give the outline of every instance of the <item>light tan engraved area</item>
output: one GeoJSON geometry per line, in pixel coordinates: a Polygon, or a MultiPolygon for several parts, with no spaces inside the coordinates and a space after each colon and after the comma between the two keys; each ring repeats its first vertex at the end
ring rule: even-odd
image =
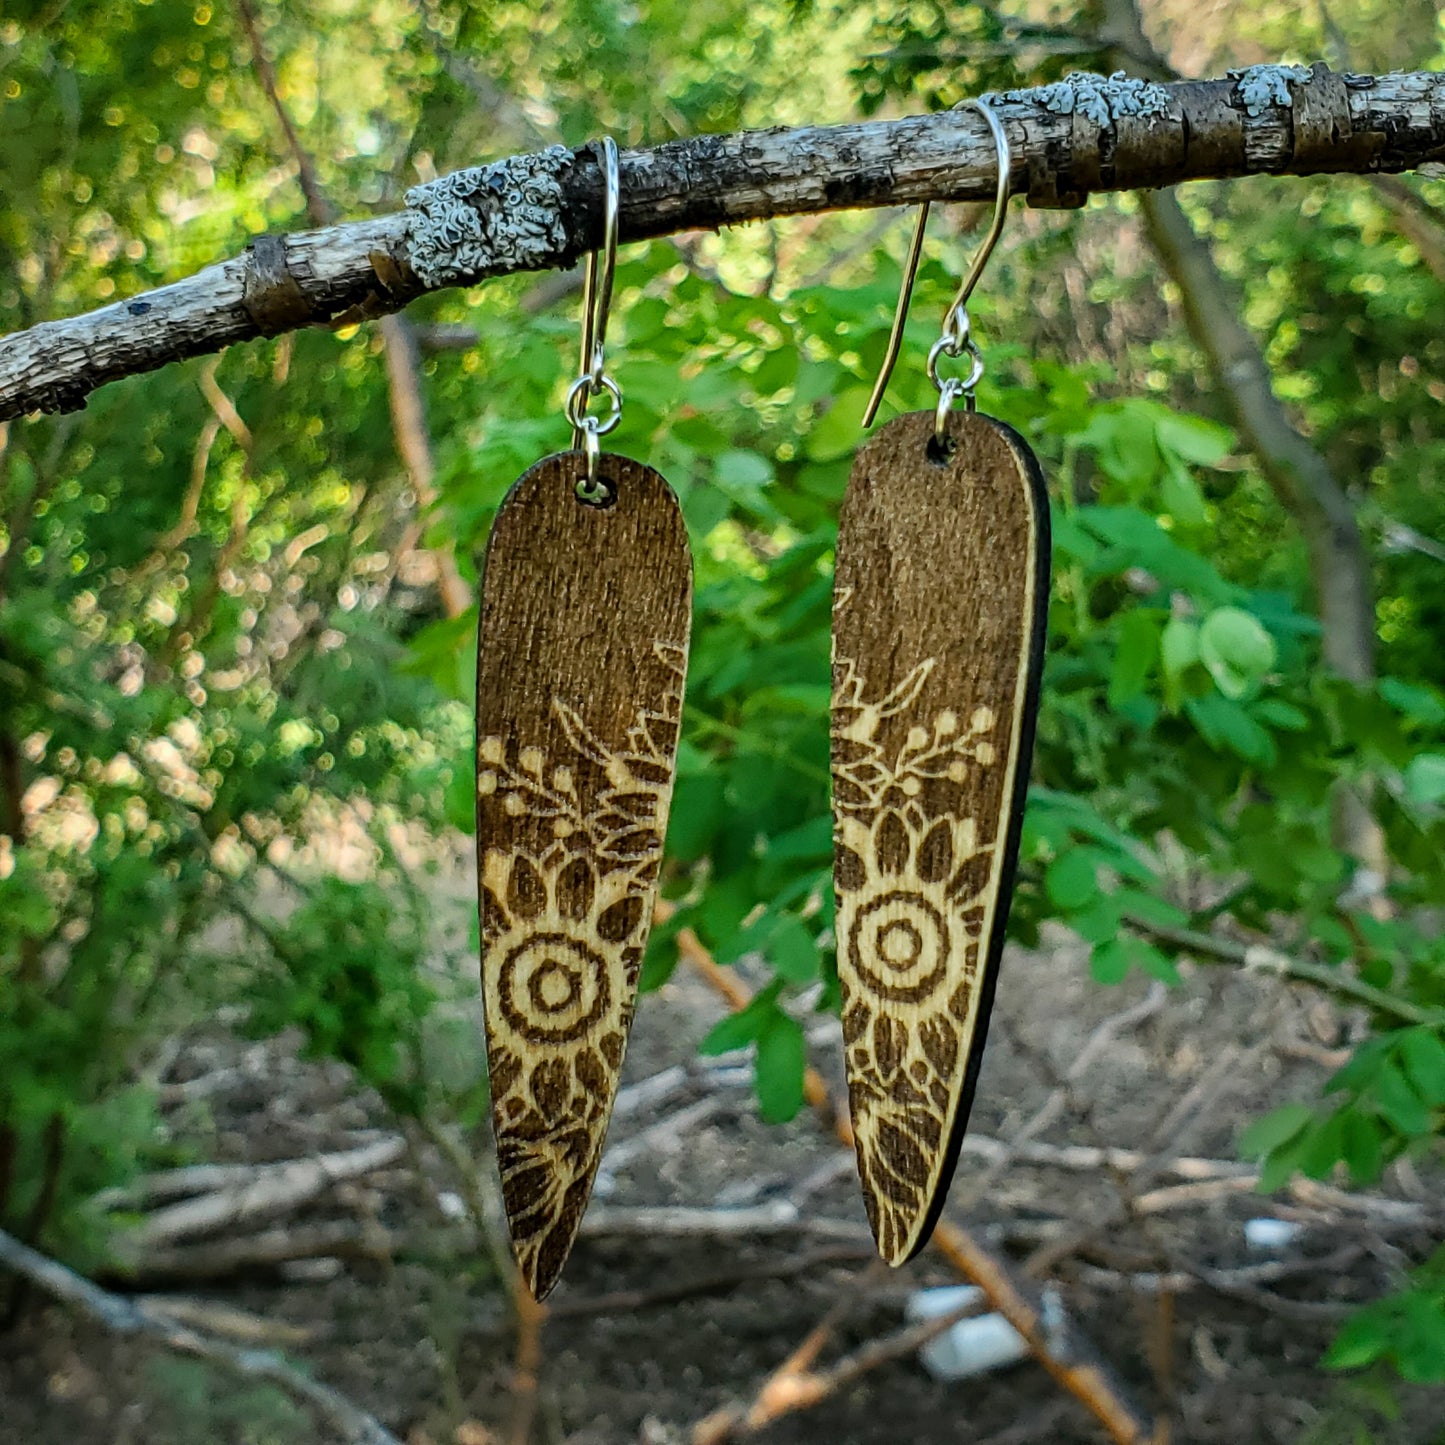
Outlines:
{"type": "Polygon", "coordinates": [[[871,1220],[884,1258],[906,1258],[938,1180],[957,1078],[966,1063],[979,997],[976,984],[1000,842],[996,835],[980,837],[977,819],[943,810],[946,796],[966,791],[972,773],[996,766],[994,710],[981,705],[963,717],[949,708],[909,727],[899,744],[886,752],[878,737],[887,720],[907,716],[935,664],[929,658],[884,699],[866,701],[864,680],[848,660],[841,661],[840,714],[853,716],[834,732],[835,874],[839,971],[847,1001],[844,1023],[853,1120],[871,1220]]]}
{"type": "Polygon", "coordinates": [[[525,822],[526,846],[487,847],[481,859],[481,911],[484,990],[494,1119],[504,1200],[519,1263],[533,1291],[541,1295],[554,1282],[574,1239],[599,1160],[628,1035],[666,829],[682,703],[685,651],[659,643],[655,655],[670,679],[661,711],[640,710],[621,751],[608,750],[575,710],[554,697],[551,710],[570,746],[565,756],[546,756],[540,748],[488,735],[478,742],[479,804],[525,822]]]}
{"type": "Polygon", "coordinates": [[[1038,469],[1017,435],[985,416],[956,413],[947,420],[951,451],[941,460],[931,449],[934,415],[918,412],[890,422],[858,453],[842,510],[835,576],[832,745],[837,952],[850,1102],[865,1203],[881,1255],[892,1264],[904,1263],[926,1241],[948,1183],[971,1101],[1001,940],[1028,757],[1047,582],[1047,514],[1038,469]]]}
{"type": "Polygon", "coordinates": [[[479,608],[477,670],[477,848],[483,1004],[502,1195],[516,1256],[527,1284],[539,1299],[555,1285],[576,1235],[600,1157],[623,1059],[661,864],[675,765],[691,619],[692,566],[685,525],[675,496],[661,474],[631,459],[604,452],[595,463],[609,500],[589,506],[576,493],[588,467],[581,451],[544,457],[516,482],[499,510],[489,540],[479,608]]]}

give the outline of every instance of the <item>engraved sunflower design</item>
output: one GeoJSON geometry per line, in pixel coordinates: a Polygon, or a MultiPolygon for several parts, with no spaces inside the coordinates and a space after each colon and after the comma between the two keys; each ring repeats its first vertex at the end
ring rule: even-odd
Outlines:
{"type": "Polygon", "coordinates": [[[685,655],[681,648],[658,642],[653,650],[666,680],[659,709],[640,708],[618,748],[607,745],[567,701],[553,697],[545,748],[534,738],[486,734],[477,741],[477,782],[483,987],[493,1114],[504,1200],[518,1260],[528,1281],[540,1295],[553,1284],[576,1233],[601,1153],[631,1020],[665,833],[681,707],[685,655]]]}
{"type": "Polygon", "coordinates": [[[985,706],[965,715],[948,708],[916,721],[916,700],[934,666],[931,658],[918,666],[885,697],[871,701],[851,661],[834,660],[837,697],[833,738],[838,964],[844,999],[843,1024],[853,1119],[870,1220],[885,1258],[906,1259],[935,1191],[958,1080],[973,1029],[990,886],[997,862],[998,839],[981,839],[970,809],[980,773],[996,765],[995,715],[985,706]]]}
{"type": "Polygon", "coordinates": [[[493,1112],[504,1199],[519,1257],[530,1279],[551,1278],[565,1256],[580,1221],[600,1153],[623,1056],[647,931],[646,900],[627,872],[598,872],[591,858],[556,846],[541,858],[489,849],[482,870],[481,913],[493,1112]]]}

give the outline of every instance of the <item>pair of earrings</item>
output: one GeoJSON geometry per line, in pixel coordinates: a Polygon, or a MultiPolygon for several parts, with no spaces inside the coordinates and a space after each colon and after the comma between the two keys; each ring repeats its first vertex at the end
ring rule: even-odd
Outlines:
{"type": "MultiPolygon", "coordinates": [[[[983,367],[965,307],[1002,229],[1011,178],[1008,142],[993,112],[975,100],[999,151],[994,221],[927,359],[938,407],[892,420],[857,455],[840,516],[834,591],[832,745],[837,951],[850,1104],[867,1212],[882,1256],[899,1265],[923,1247],[941,1208],[972,1101],[1004,931],[1033,740],[1049,579],[1048,508],[1038,462],[1015,431],[973,409],[983,367]],[[939,377],[943,357],[968,359],[965,377],[939,377]]],[[[479,621],[477,717],[479,890],[488,1060],[504,1203],[522,1276],[539,1299],[554,1286],[578,1229],[600,1156],[623,1058],[659,877],[681,717],[691,611],[691,561],[679,504],[658,472],[598,447],[620,418],[621,392],[605,370],[603,348],[617,237],[618,153],[603,140],[604,240],[586,270],[581,371],[566,398],[574,449],[542,460],[517,482],[500,510],[488,548],[479,621]],[[588,410],[600,395],[611,401],[604,419],[588,410]]],[[[897,357],[928,215],[921,210],[886,358],[865,419],[870,425],[897,357]]]]}

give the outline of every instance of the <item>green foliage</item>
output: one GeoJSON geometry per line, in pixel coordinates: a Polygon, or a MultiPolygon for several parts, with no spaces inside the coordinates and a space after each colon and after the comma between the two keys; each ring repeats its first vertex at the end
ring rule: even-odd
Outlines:
{"type": "Polygon", "coordinates": [[[178,1445],[201,1440],[234,1441],[238,1445],[298,1445],[315,1438],[315,1423],[300,1406],[275,1387],[248,1384],[238,1388],[233,1378],[219,1378],[213,1366],[173,1355],[157,1355],[145,1363],[145,1389],[160,1405],[160,1419],[148,1424],[148,1438],[156,1445],[178,1445]]]}
{"type": "Polygon", "coordinates": [[[1324,1361],[1333,1369],[1356,1369],[1381,1361],[1387,1362],[1403,1379],[1417,1384],[1445,1384],[1445,1248],[1411,1274],[1407,1287],[1356,1313],[1344,1326],[1324,1361]]]}
{"type": "Polygon", "coordinates": [[[401,1114],[416,1115],[423,1101],[420,1052],[424,1024],[437,999],[424,974],[427,927],[417,912],[401,918],[391,896],[375,887],[323,878],[288,920],[284,939],[275,940],[275,950],[285,967],[279,978],[260,971],[249,982],[254,994],[247,1024],[261,1036],[299,1027],[305,1039],[304,1054],[342,1061],[401,1114]]]}
{"type": "MultiPolygon", "coordinates": [[[[415,322],[473,329],[475,346],[426,354],[422,366],[441,499],[420,517],[390,429],[384,359],[373,331],[308,332],[105,388],[82,416],[15,423],[0,444],[0,1154],[14,1180],[0,1217],[73,1254],[88,1249],[82,1201],[172,1148],[136,1072],[161,1037],[229,1005],[256,1035],[296,1029],[311,1054],[342,1060],[400,1113],[481,1111],[480,1065],[453,996],[471,977],[442,969],[425,891],[390,839],[398,826],[432,838],[472,827],[469,701],[475,616],[442,617],[413,528],[474,581],[496,507],[519,471],[566,440],[559,404],[573,364],[575,319],[516,277],[414,305],[415,322]],[[217,949],[212,924],[240,919],[244,948],[217,949]],[[327,848],[344,831],[365,855],[343,870],[327,848]]],[[[1367,183],[1263,179],[1195,192],[1196,218],[1240,287],[1283,394],[1358,497],[1373,538],[1382,680],[1358,687],[1324,669],[1304,544],[1196,380],[1197,359],[1161,299],[1155,269],[1130,262],[1128,202],[1013,230],[972,307],[989,366],[980,404],[1026,433],[1050,475],[1055,545],[1044,697],[1011,932],[1025,942],[1058,921],[1087,941],[1095,979],[1177,978],[1181,930],[1284,939],[1323,976],[1378,989],[1369,1032],[1320,1102],[1289,1104],[1243,1133],[1270,1189],[1297,1173],[1369,1181],[1393,1159],[1437,1149],[1445,1110],[1445,954],[1431,910],[1445,894],[1445,614],[1438,559],[1388,539],[1444,536],[1441,288],[1367,183]],[[1332,801],[1350,791],[1373,802],[1393,865],[1382,922],[1352,888],[1354,865],[1331,841],[1332,801]]],[[[643,987],[666,981],[681,927],[765,983],[702,1047],[752,1050],[763,1116],[790,1118],[802,1103],[804,1019],[837,1006],[828,807],[829,618],[837,510],[897,291],[901,237],[873,247],[857,217],[628,248],[619,269],[610,346],[628,404],[615,446],[658,465],[679,490],[697,560],[694,641],[664,888],[678,910],[653,936],[643,987]]],[[[397,6],[261,6],[283,89],[338,211],[390,210],[420,174],[607,128],[630,144],[746,125],[825,119],[798,74],[853,78],[861,107],[937,105],[1092,63],[1090,41],[977,4],[846,8],[793,0],[397,6]]],[[[0,174],[0,326],[7,330],[103,303],[237,252],[252,233],[299,224],[303,203],[229,7],[77,4],[19,9],[0,26],[7,143],[0,174]]],[[[1376,1362],[1425,1379],[1441,1300],[1438,1263],[1340,1337],[1334,1364],[1376,1362]]],[[[924,266],[889,404],[901,412],[934,404],[921,365],[964,249],[949,238],[924,266]]],[[[1239,12],[1263,53],[1292,49],[1313,23],[1239,12]]],[[[1347,21],[1363,55],[1387,45],[1380,0],[1347,21]]]]}

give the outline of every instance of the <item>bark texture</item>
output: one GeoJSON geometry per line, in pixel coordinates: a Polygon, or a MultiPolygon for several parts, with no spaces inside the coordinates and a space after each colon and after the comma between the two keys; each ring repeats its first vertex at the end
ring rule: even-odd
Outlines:
{"type": "MultiPolygon", "coordinates": [[[[590,150],[553,149],[450,175],[410,193],[407,209],[389,216],[253,241],[244,254],[177,282],[68,320],[48,322],[0,340],[0,421],[35,411],[77,410],[96,386],[250,338],[391,313],[437,285],[462,285],[515,270],[564,268],[599,240],[602,204],[598,168],[590,150]]],[[[1010,138],[1013,188],[1038,205],[1077,205],[1095,191],[1139,189],[1259,173],[1398,172],[1445,161],[1445,74],[1338,75],[1319,64],[1313,68],[1261,66],[1212,80],[1166,84],[1088,75],[991,98],[1010,138]]],[[[621,241],[779,216],[934,200],[985,200],[992,195],[995,158],[986,124],[969,110],[889,121],[699,137],[621,156],[621,241]]]]}

